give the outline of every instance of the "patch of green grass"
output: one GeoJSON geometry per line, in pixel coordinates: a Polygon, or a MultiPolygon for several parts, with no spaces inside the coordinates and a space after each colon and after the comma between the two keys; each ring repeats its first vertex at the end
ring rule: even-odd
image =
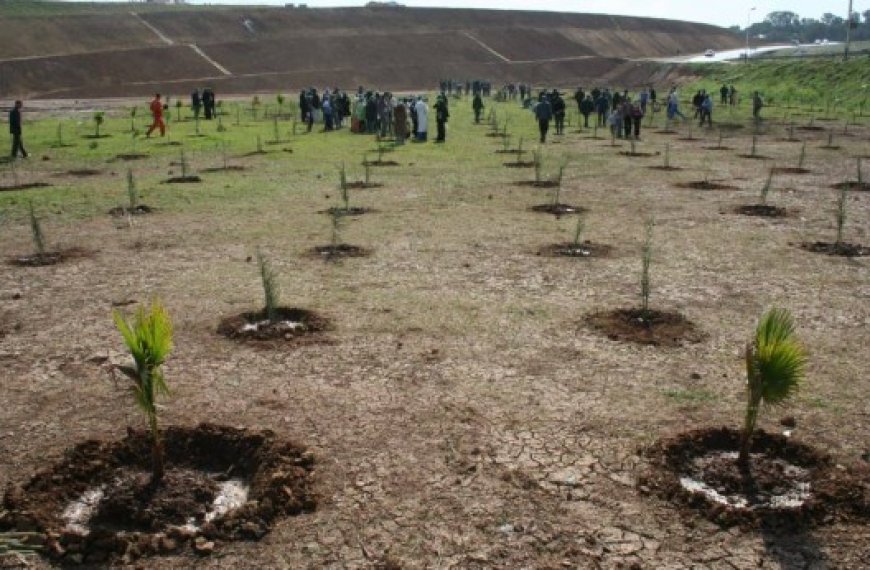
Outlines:
{"type": "Polygon", "coordinates": [[[676,403],[680,405],[695,405],[709,403],[715,401],[716,395],[709,391],[702,389],[668,389],[661,392],[667,397],[671,399],[676,403]]]}

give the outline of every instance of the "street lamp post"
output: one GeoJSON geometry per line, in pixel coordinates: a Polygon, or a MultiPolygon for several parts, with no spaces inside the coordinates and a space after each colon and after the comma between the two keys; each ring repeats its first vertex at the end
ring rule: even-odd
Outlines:
{"type": "Polygon", "coordinates": [[[745,54],[747,64],[748,63],[750,54],[750,45],[749,41],[750,37],[750,23],[751,13],[756,10],[756,7],[753,7],[748,10],[747,14],[746,37],[746,50],[745,54]]]}
{"type": "Polygon", "coordinates": [[[853,4],[852,0],[849,0],[848,4],[848,8],[846,22],[846,36],[844,56],[844,60],[848,60],[850,51],[851,38],[852,18],[852,10],[853,4]]]}

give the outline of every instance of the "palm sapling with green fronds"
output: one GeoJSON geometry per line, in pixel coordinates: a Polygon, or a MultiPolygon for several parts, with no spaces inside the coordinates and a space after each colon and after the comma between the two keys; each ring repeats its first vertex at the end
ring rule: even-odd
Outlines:
{"type": "Polygon", "coordinates": [[[574,249],[580,248],[581,236],[585,228],[584,220],[582,216],[578,216],[576,225],[574,230],[573,245],[574,249]]]}
{"type": "Polygon", "coordinates": [[[807,359],[804,349],[796,338],[793,317],[787,309],[773,308],[766,312],[758,323],[753,340],[746,346],[745,359],[747,378],[747,403],[737,462],[746,470],[749,466],[751,441],[762,406],[771,407],[783,404],[797,391],[804,376],[807,359]]]}
{"type": "Polygon", "coordinates": [[[157,396],[170,394],[161,367],[172,350],[173,327],[167,311],[159,301],[155,300],[147,311],[144,307],[140,306],[134,316],[132,323],[127,321],[118,310],[113,311],[113,319],[133,359],[134,366],[120,366],[120,370],[133,381],[133,392],[136,403],[146,416],[151,436],[151,447],[152,463],[151,486],[158,486],[165,475],[165,451],[158,424],[157,396]]]}

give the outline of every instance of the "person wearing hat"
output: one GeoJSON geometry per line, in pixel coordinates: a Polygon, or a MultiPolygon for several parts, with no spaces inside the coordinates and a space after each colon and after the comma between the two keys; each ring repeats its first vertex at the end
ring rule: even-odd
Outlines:
{"type": "Polygon", "coordinates": [[[437,137],[435,141],[437,143],[444,143],[446,140],[446,124],[449,117],[448,100],[444,93],[438,95],[434,108],[436,113],[437,137]]]}

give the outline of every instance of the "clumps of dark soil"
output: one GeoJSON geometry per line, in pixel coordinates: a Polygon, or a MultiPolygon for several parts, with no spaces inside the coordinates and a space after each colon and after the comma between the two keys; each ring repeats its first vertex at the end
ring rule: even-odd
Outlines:
{"type": "Polygon", "coordinates": [[[823,145],[819,147],[820,149],[829,150],[840,150],[842,147],[839,145],[823,145]]]}
{"type": "Polygon", "coordinates": [[[255,150],[241,155],[242,158],[246,157],[259,156],[269,154],[269,151],[263,150],[255,150]]]}
{"type": "Polygon", "coordinates": [[[634,152],[628,151],[619,151],[620,155],[632,157],[645,157],[656,156],[660,154],[659,152],[642,152],[638,151],[634,152]]]}
{"type": "Polygon", "coordinates": [[[824,131],[825,129],[824,127],[816,125],[801,125],[803,126],[798,126],[797,125],[796,130],[807,131],[824,131]]]}
{"type": "Polygon", "coordinates": [[[312,311],[296,308],[278,308],[274,319],[270,321],[264,311],[243,313],[239,315],[223,319],[218,326],[217,332],[234,340],[249,341],[270,341],[275,340],[294,341],[329,329],[329,320],[312,311]]]}
{"type": "Polygon", "coordinates": [[[580,214],[586,212],[587,208],[561,203],[549,203],[533,206],[529,209],[534,212],[551,214],[557,217],[568,215],[580,214]]]}
{"type": "Polygon", "coordinates": [[[381,160],[367,161],[369,160],[362,162],[363,166],[377,166],[384,167],[391,166],[389,167],[399,166],[398,162],[391,160],[381,160]]]}
{"type": "Polygon", "coordinates": [[[500,149],[495,151],[496,154],[507,154],[518,155],[522,153],[525,153],[527,151],[522,151],[518,149],[510,149],[506,150],[504,149],[500,149]]]}
{"type": "Polygon", "coordinates": [[[734,211],[738,214],[748,216],[777,218],[782,217],[787,217],[788,213],[785,208],[764,204],[755,204],[751,205],[745,205],[736,207],[734,211]]]}
{"type": "Polygon", "coordinates": [[[772,158],[767,156],[758,154],[753,155],[751,154],[738,154],[737,156],[741,158],[753,160],[769,160],[772,158]]]}
{"type": "Polygon", "coordinates": [[[727,122],[717,123],[717,127],[723,130],[739,130],[745,128],[745,125],[739,123],[727,122]]]}
{"type": "Polygon", "coordinates": [[[87,135],[83,135],[83,137],[81,138],[88,139],[98,139],[109,138],[113,135],[109,134],[89,134],[87,135]]]}
{"type": "Polygon", "coordinates": [[[807,174],[813,172],[809,169],[798,167],[775,167],[771,169],[773,173],[778,174],[807,174]]]}
{"type": "Polygon", "coordinates": [[[679,188],[699,190],[733,190],[738,189],[734,186],[707,180],[695,181],[674,184],[679,188]]]}
{"type": "Polygon", "coordinates": [[[734,526],[794,529],[845,519],[870,519],[870,503],[865,487],[855,473],[836,467],[828,455],[781,435],[769,434],[759,429],[752,438],[748,470],[736,462],[740,433],[727,427],[692,431],[660,441],[645,452],[650,462],[649,469],[637,480],[640,491],[674,503],[683,511],[698,513],[723,526],[734,526]]]}
{"type": "Polygon", "coordinates": [[[358,181],[348,182],[346,185],[348,189],[368,189],[379,188],[385,185],[381,183],[358,181]]]}
{"type": "Polygon", "coordinates": [[[320,213],[336,216],[345,216],[349,217],[358,216],[368,213],[374,212],[375,210],[365,207],[351,207],[347,208],[341,207],[331,207],[318,213],[320,213]]]}
{"type": "Polygon", "coordinates": [[[508,168],[531,168],[535,165],[534,161],[515,161],[511,162],[503,163],[504,166],[508,168]]]}
{"type": "Polygon", "coordinates": [[[244,166],[238,165],[227,165],[229,166],[214,167],[203,169],[202,168],[202,172],[208,173],[231,172],[235,172],[244,171],[248,169],[244,166]]]}
{"type": "Polygon", "coordinates": [[[504,138],[506,137],[505,133],[499,132],[490,132],[485,135],[486,137],[493,138],[504,138]]]}
{"type": "Polygon", "coordinates": [[[662,130],[653,131],[657,134],[664,134],[669,135],[678,134],[678,131],[671,129],[660,129],[662,130]]]}
{"type": "Polygon", "coordinates": [[[847,181],[831,185],[831,189],[832,188],[839,190],[846,189],[850,191],[870,191],[870,182],[847,181]]]}
{"type": "Polygon", "coordinates": [[[798,246],[807,251],[829,255],[848,257],[862,257],[870,255],[870,247],[844,242],[837,243],[825,242],[803,242],[798,246]]]}
{"type": "Polygon", "coordinates": [[[115,155],[115,160],[128,161],[132,161],[145,159],[149,157],[149,154],[139,153],[124,153],[115,155]]]}
{"type": "Polygon", "coordinates": [[[26,190],[30,189],[43,188],[50,187],[51,185],[47,183],[39,182],[34,182],[30,183],[25,183],[10,185],[6,185],[0,186],[0,192],[7,191],[26,190]]]}
{"type": "Polygon", "coordinates": [[[543,247],[539,250],[538,255],[549,257],[566,257],[586,259],[589,258],[604,258],[609,256],[612,251],[612,247],[604,244],[598,244],[586,240],[578,244],[571,242],[560,243],[548,245],[543,247]]]}
{"type": "Polygon", "coordinates": [[[533,180],[529,181],[520,181],[514,182],[514,185],[522,187],[549,188],[555,188],[561,185],[559,182],[550,180],[544,180],[536,181],[533,180]]]}
{"type": "Polygon", "coordinates": [[[202,182],[201,176],[193,175],[188,175],[186,176],[182,176],[172,177],[165,180],[160,183],[164,184],[183,184],[198,183],[202,182]]]}
{"type": "Polygon", "coordinates": [[[706,334],[696,328],[695,324],[679,313],[651,310],[645,313],[640,309],[618,309],[594,313],[586,317],[586,323],[593,329],[604,334],[612,340],[667,347],[678,346],[684,343],[697,343],[706,339],[706,334]]]}
{"type": "Polygon", "coordinates": [[[67,261],[79,258],[85,258],[92,257],[93,252],[79,248],[69,248],[61,250],[38,253],[34,253],[10,258],[8,262],[10,265],[22,267],[39,267],[55,265],[67,261]]]}
{"type": "Polygon", "coordinates": [[[365,248],[348,244],[341,243],[339,244],[333,244],[322,246],[317,246],[309,250],[309,256],[322,259],[326,261],[336,261],[345,258],[350,258],[365,257],[369,256],[371,252],[365,248]]]}
{"type": "Polygon", "coordinates": [[[715,151],[726,151],[733,150],[733,147],[723,146],[708,146],[703,148],[706,150],[715,151]]]}
{"type": "Polygon", "coordinates": [[[664,171],[678,171],[683,170],[683,168],[674,166],[654,165],[656,166],[648,166],[647,168],[655,170],[664,171]]]}
{"type": "Polygon", "coordinates": [[[0,530],[31,531],[45,534],[44,554],[60,564],[110,565],[117,562],[129,563],[139,557],[182,552],[191,549],[202,556],[216,550],[222,541],[261,539],[280,518],[312,512],[317,505],[311,487],[314,470],[314,455],[298,444],[278,438],[274,432],[247,430],[203,423],[196,428],[170,427],[163,432],[167,463],[165,481],[157,487],[148,485],[151,434],[131,429],[123,440],[111,442],[89,440],[68,451],[61,462],[34,475],[27,483],[7,488],[0,513],[0,530]],[[247,494],[220,509],[216,499],[220,487],[227,485],[246,490],[247,494]],[[71,507],[83,507],[89,499],[91,514],[71,519],[71,507]]]}
{"type": "Polygon", "coordinates": [[[151,214],[155,211],[153,208],[143,204],[140,204],[131,209],[130,207],[119,206],[112,208],[108,211],[109,215],[116,217],[123,217],[129,215],[135,216],[151,214]]]}

